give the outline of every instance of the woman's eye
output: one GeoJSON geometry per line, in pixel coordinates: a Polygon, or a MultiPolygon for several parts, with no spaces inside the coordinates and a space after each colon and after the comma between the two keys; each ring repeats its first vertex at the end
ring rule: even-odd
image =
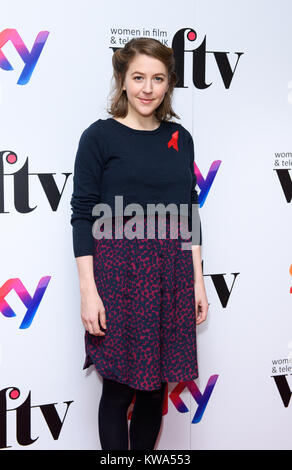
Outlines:
{"type": "MultiPolygon", "coordinates": [[[[163,81],[163,78],[161,77],[154,77],[159,80],[157,81],[163,81]]],[[[135,80],[137,79],[144,78],[140,76],[137,76],[133,79],[135,80]]],[[[140,81],[139,79],[138,81],[140,81]]]]}

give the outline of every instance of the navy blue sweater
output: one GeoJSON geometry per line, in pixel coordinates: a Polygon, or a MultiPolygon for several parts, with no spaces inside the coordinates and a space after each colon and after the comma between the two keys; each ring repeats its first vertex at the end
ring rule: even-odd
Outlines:
{"type": "MultiPolygon", "coordinates": [[[[196,177],[194,171],[194,146],[192,137],[188,130],[178,123],[163,120],[156,130],[136,130],[111,118],[97,120],[84,130],[80,138],[74,166],[73,185],[73,192],[71,200],[71,222],[73,229],[73,248],[75,257],[93,255],[94,245],[92,230],[93,224],[97,217],[92,215],[92,208],[99,203],[106,203],[112,208],[112,215],[118,214],[115,208],[115,196],[123,196],[123,208],[129,203],[139,203],[146,212],[147,204],[156,204],[161,203],[166,206],[171,203],[176,204],[179,210],[179,204],[189,204],[189,230],[191,230],[191,204],[198,204],[198,194],[195,188],[196,184],[196,177]]],[[[200,241],[195,244],[202,244],[201,229],[201,223],[199,219],[200,231],[200,241]]]]}

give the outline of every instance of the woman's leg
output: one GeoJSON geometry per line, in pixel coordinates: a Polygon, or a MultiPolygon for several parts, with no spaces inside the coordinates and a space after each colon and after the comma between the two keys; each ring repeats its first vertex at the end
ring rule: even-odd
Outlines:
{"type": "Polygon", "coordinates": [[[140,390],[136,390],[136,398],[133,409],[130,425],[130,450],[153,450],[158,436],[161,424],[162,418],[164,396],[165,392],[166,382],[162,382],[162,387],[158,390],[148,391],[140,390]]]}
{"type": "Polygon", "coordinates": [[[129,386],[109,379],[103,378],[103,384],[102,393],[99,406],[98,420],[99,424],[99,434],[101,446],[103,450],[128,450],[128,430],[127,411],[135,393],[135,390],[129,386]]]}

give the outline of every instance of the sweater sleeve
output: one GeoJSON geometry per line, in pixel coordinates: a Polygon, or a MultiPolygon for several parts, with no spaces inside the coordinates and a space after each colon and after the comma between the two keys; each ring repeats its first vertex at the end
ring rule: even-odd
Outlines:
{"type": "Polygon", "coordinates": [[[193,231],[193,240],[192,245],[202,245],[202,232],[201,221],[199,211],[199,200],[198,193],[196,189],[197,179],[194,170],[194,163],[195,159],[194,144],[192,136],[189,132],[187,132],[188,136],[188,144],[190,160],[190,168],[192,177],[192,181],[190,198],[191,202],[188,221],[189,225],[189,231],[193,231]],[[192,214],[194,218],[194,228],[192,222],[192,214]]]}
{"type": "Polygon", "coordinates": [[[73,193],[71,199],[71,224],[73,228],[73,249],[75,258],[88,255],[93,255],[94,249],[94,240],[92,232],[92,228],[95,218],[92,214],[93,207],[100,202],[102,173],[104,168],[104,161],[95,129],[91,126],[82,133],[80,138],[74,165],[73,186],[73,193]]]}

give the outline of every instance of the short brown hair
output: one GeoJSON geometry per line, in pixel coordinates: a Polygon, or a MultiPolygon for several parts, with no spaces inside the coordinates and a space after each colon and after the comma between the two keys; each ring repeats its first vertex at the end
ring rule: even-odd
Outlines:
{"type": "Polygon", "coordinates": [[[119,117],[125,117],[128,112],[128,100],[126,95],[123,91],[122,87],[129,64],[133,60],[137,54],[144,54],[155,58],[163,62],[166,67],[168,74],[169,87],[162,102],[154,112],[155,116],[159,121],[172,119],[172,117],[181,118],[173,111],[171,104],[171,100],[174,87],[178,80],[175,70],[175,61],[173,49],[166,46],[156,39],[140,37],[131,39],[124,47],[115,51],[112,58],[113,72],[113,76],[115,83],[111,90],[112,98],[110,98],[110,106],[107,110],[109,114],[119,117]]]}

